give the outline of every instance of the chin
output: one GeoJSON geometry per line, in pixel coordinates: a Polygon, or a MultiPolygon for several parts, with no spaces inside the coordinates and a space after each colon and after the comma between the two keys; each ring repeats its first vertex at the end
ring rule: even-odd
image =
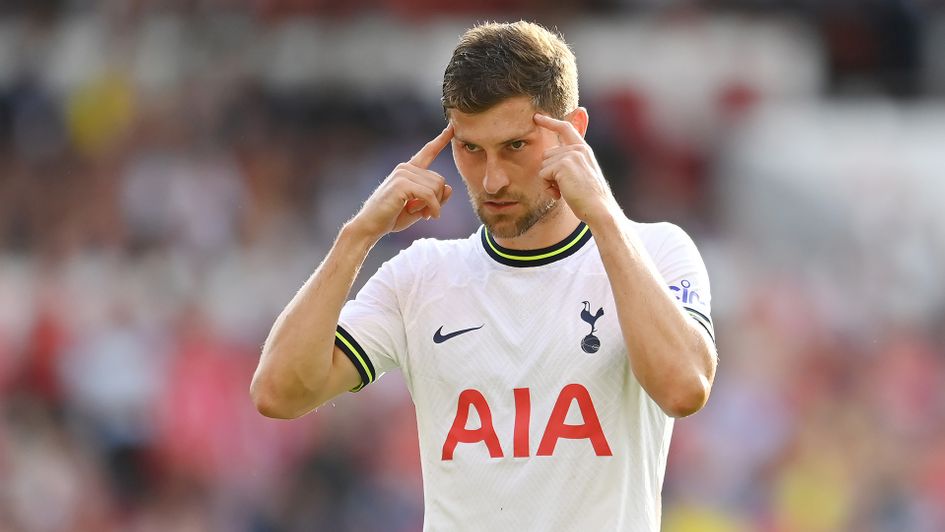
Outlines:
{"type": "Polygon", "coordinates": [[[540,223],[554,218],[558,212],[557,208],[558,204],[553,198],[529,209],[525,212],[516,216],[509,214],[490,214],[478,205],[476,209],[477,215],[480,220],[494,237],[505,239],[516,238],[525,234],[534,226],[540,223]]]}
{"type": "Polygon", "coordinates": [[[497,216],[491,217],[480,214],[479,218],[486,227],[491,235],[498,238],[514,238],[521,235],[520,224],[518,219],[506,216],[497,216]]]}
{"type": "Polygon", "coordinates": [[[520,231],[519,227],[513,223],[495,224],[488,224],[487,222],[486,226],[489,232],[494,238],[509,239],[515,238],[521,236],[525,232],[520,231]]]}

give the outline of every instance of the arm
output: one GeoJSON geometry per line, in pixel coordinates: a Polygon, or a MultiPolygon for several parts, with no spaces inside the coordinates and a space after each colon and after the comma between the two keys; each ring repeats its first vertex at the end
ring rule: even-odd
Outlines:
{"type": "Polygon", "coordinates": [[[590,148],[584,141],[582,133],[587,127],[587,112],[579,108],[565,122],[538,114],[535,118],[536,123],[558,134],[562,145],[547,150],[540,177],[553,183],[576,216],[588,224],[594,236],[613,292],[619,321],[626,345],[632,370],[640,384],[665,413],[674,417],[687,416],[701,409],[707,401],[715,375],[716,359],[714,344],[707,332],[686,315],[664,288],[664,282],[635,231],[615,200],[590,148]]]}
{"type": "Polygon", "coordinates": [[[441,206],[449,200],[452,190],[442,177],[426,168],[452,139],[452,127],[448,127],[407,162],[397,166],[365,203],[357,215],[343,227],[327,256],[277,318],[264,345],[258,366],[250,387],[251,397],[259,412],[268,417],[285,418],[298,417],[345,391],[356,387],[362,379],[352,363],[335,344],[335,333],[339,317],[357,273],[371,249],[383,235],[409,227],[421,218],[439,217],[441,206]]]}
{"type": "Polygon", "coordinates": [[[639,238],[622,212],[617,211],[589,225],[598,247],[614,295],[618,318],[627,347],[632,370],[644,389],[667,414],[676,417],[691,415],[703,407],[707,401],[715,374],[716,358],[714,344],[707,332],[683,311],[666,291],[665,284],[639,238]]]}
{"type": "Polygon", "coordinates": [[[354,366],[334,343],[336,327],[341,310],[359,269],[376,240],[349,223],[345,225],[325,259],[284,309],[276,320],[263,347],[262,354],[250,388],[252,398],[259,412],[268,417],[281,418],[294,418],[302,415],[333,397],[357,386],[361,378],[354,366]]]}

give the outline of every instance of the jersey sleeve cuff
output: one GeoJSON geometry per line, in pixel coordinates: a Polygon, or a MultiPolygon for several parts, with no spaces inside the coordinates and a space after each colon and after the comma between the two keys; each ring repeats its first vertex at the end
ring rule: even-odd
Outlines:
{"type": "Polygon", "coordinates": [[[376,373],[372,363],[366,352],[350,333],[339,324],[336,329],[335,340],[335,344],[352,362],[361,377],[361,383],[349,391],[354,392],[359,391],[367,385],[376,380],[376,373]]]}
{"type": "Polygon", "coordinates": [[[714,343],[716,343],[716,340],[714,331],[714,327],[710,318],[701,312],[689,307],[683,307],[691,317],[701,326],[705,329],[714,343]]]}

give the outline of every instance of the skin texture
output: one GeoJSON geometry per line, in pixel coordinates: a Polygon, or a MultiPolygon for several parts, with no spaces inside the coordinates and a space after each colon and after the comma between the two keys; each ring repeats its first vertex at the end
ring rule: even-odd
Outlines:
{"type": "MultiPolygon", "coordinates": [[[[453,110],[449,115],[456,134],[452,144],[454,160],[466,186],[474,210],[500,244],[513,249],[539,248],[554,244],[572,232],[578,220],[561,200],[561,194],[554,179],[538,176],[544,165],[544,151],[561,146],[561,140],[556,132],[540,126],[535,120],[535,108],[527,97],[507,99],[482,113],[468,114],[453,110]]],[[[579,108],[569,115],[579,130],[586,130],[586,111],[579,108]]]]}
{"type": "Polygon", "coordinates": [[[451,197],[452,189],[441,175],[428,170],[429,165],[449,143],[453,134],[452,127],[448,126],[408,161],[398,165],[384,180],[363,205],[358,214],[343,227],[327,256],[277,318],[265,343],[250,389],[252,399],[259,412],[268,417],[293,418],[301,416],[334,397],[359,385],[360,377],[351,361],[334,345],[335,331],[341,311],[360,268],[371,249],[381,237],[390,232],[403,230],[423,218],[439,218],[441,208],[451,197]]]}
{"type": "Polygon", "coordinates": [[[513,249],[534,249],[550,246],[564,239],[583,220],[592,232],[611,285],[632,371],[652,399],[671,417],[686,416],[700,410],[708,398],[715,372],[717,353],[706,331],[694,323],[672,299],[629,219],[622,212],[584,136],[588,126],[587,110],[579,107],[560,120],[540,114],[526,97],[510,98],[481,113],[466,114],[451,110],[449,125],[410,160],[397,166],[371,195],[356,216],[344,226],[327,257],[279,316],[267,340],[250,391],[259,412],[271,417],[297,417],[361,382],[353,365],[334,344],[334,329],[357,272],[373,245],[386,233],[402,230],[422,218],[437,218],[453,192],[442,176],[427,169],[439,152],[451,143],[456,166],[462,176],[473,207],[500,245],[513,249]]]}

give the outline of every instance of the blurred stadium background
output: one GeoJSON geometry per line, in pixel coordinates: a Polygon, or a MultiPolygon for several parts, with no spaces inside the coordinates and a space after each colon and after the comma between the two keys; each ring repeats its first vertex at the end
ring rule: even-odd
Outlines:
{"type": "MultiPolygon", "coordinates": [[[[443,67],[460,32],[476,20],[529,18],[559,28],[577,51],[583,104],[591,111],[589,139],[629,216],[642,221],[667,219],[685,227],[700,245],[712,278],[721,361],[713,395],[705,411],[677,423],[664,491],[666,532],[942,531],[945,523],[945,8],[933,0],[567,0],[488,0],[451,4],[429,0],[207,0],[147,1],[21,0],[0,5],[0,531],[413,531],[421,526],[422,506],[414,415],[398,374],[294,422],[267,421],[254,411],[247,390],[262,341],[278,312],[316,265],[337,230],[394,164],[407,158],[442,126],[439,92],[443,67]]],[[[466,237],[478,224],[459,195],[441,219],[390,237],[373,253],[362,277],[416,237],[466,237]]],[[[434,167],[461,187],[448,154],[434,167]]]]}

